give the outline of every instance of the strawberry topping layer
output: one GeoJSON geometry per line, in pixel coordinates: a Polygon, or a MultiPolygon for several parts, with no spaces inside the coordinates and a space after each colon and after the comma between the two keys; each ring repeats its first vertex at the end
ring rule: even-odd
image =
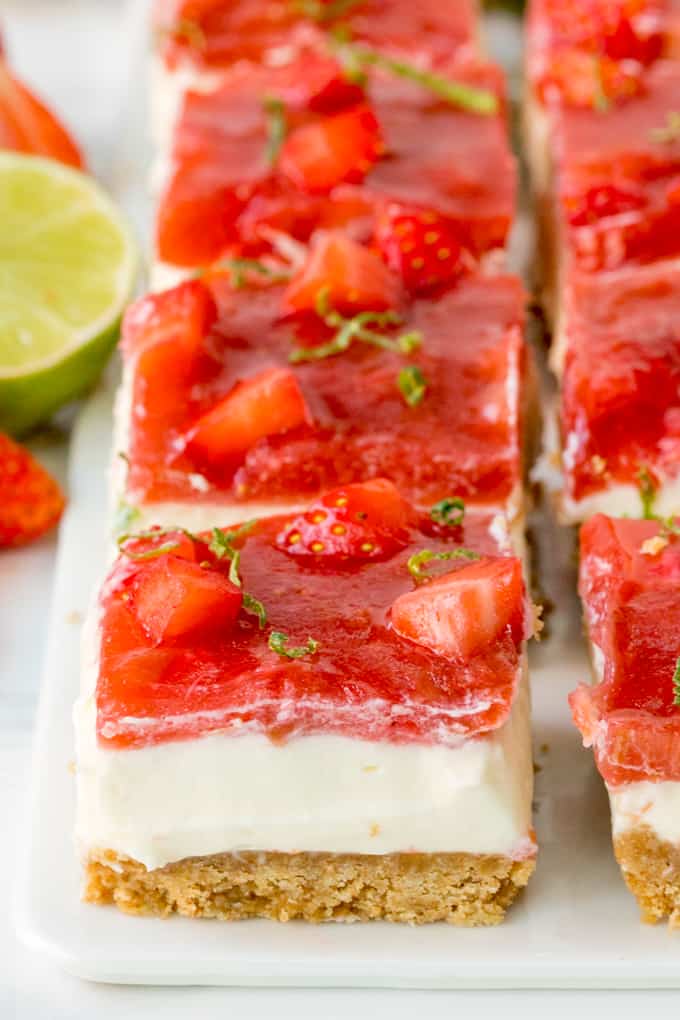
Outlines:
{"type": "Polygon", "coordinates": [[[578,272],[571,275],[568,292],[568,347],[564,371],[561,418],[567,482],[570,496],[577,500],[616,484],[636,484],[642,467],[649,471],[655,484],[677,478],[680,473],[680,269],[659,262],[642,268],[626,268],[610,273],[587,276],[578,272]]]}
{"type": "Polygon", "coordinates": [[[129,310],[124,327],[124,347],[132,376],[128,492],[132,501],[299,501],[332,486],[378,476],[388,477],[414,502],[427,505],[452,492],[478,504],[503,505],[521,479],[521,381],[526,356],[522,337],[524,294],[516,278],[468,276],[409,305],[351,314],[359,292],[382,309],[400,289],[376,254],[359,249],[376,276],[356,280],[352,272],[319,277],[320,307],[309,308],[318,263],[343,267],[353,262],[334,253],[331,259],[312,253],[309,264],[286,284],[234,288],[226,271],[141,300],[129,310]]]}
{"type": "Polygon", "coordinates": [[[520,566],[490,535],[491,517],[465,515],[459,501],[444,502],[427,514],[416,513],[387,481],[378,480],[329,492],[300,516],[267,518],[238,528],[200,536],[157,530],[125,540],[101,596],[100,669],[96,694],[99,743],[112,747],[140,747],[168,740],[193,739],[214,731],[262,732],[277,742],[310,733],[334,733],[362,739],[449,744],[496,729],[508,718],[521,673],[521,651],[529,617],[520,566]]]}
{"type": "Polygon", "coordinates": [[[170,68],[187,61],[199,67],[214,69],[242,60],[263,61],[271,50],[314,44],[323,49],[327,44],[327,32],[342,26],[363,43],[384,48],[426,53],[432,61],[449,60],[452,51],[474,46],[476,6],[472,0],[458,0],[451,4],[443,4],[438,0],[341,0],[290,0],[265,4],[260,0],[155,0],[154,15],[159,48],[166,63],[170,68]]]}
{"type": "Polygon", "coordinates": [[[158,211],[156,237],[159,258],[168,263],[195,267],[215,261],[232,244],[258,244],[273,228],[305,242],[317,229],[342,227],[355,239],[369,241],[374,232],[379,207],[392,202],[404,205],[409,216],[424,211],[441,216],[447,224],[447,246],[464,246],[479,254],[504,244],[514,213],[516,169],[507,144],[502,77],[494,66],[472,62],[452,63],[432,81],[414,65],[404,74],[402,62],[364,68],[367,80],[365,92],[347,79],[340,61],[310,51],[296,63],[280,67],[238,66],[214,92],[188,92],[174,136],[171,168],[158,211]]]}
{"type": "Polygon", "coordinates": [[[593,746],[598,768],[609,785],[614,786],[640,781],[680,781],[680,537],[680,520],[614,520],[598,514],[581,528],[580,590],[591,640],[601,651],[604,663],[602,681],[592,688],[582,684],[570,697],[573,716],[587,746],[593,746]]]}

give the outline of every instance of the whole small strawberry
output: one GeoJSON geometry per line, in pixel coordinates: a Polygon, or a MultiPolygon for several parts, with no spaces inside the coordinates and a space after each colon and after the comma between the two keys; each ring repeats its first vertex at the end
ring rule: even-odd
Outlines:
{"type": "Polygon", "coordinates": [[[26,449],[16,443],[5,434],[0,433],[0,548],[20,545],[34,540],[52,528],[60,519],[65,503],[63,495],[57,483],[26,449]]]}

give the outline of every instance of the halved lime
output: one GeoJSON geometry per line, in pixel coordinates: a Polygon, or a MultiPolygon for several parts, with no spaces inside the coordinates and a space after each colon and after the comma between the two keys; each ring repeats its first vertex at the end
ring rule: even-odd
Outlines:
{"type": "Polygon", "coordinates": [[[82,394],[97,380],[116,341],[122,312],[133,291],[138,267],[137,249],[131,234],[114,204],[92,178],[50,160],[0,151],[0,430],[21,435],[50,417],[59,407],[82,394]]]}

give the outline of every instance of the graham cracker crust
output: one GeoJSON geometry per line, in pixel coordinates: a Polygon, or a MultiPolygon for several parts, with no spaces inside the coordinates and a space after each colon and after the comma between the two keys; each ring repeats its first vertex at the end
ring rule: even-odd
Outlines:
{"type": "Polygon", "coordinates": [[[638,901],[643,922],[654,924],[667,917],[670,929],[680,930],[680,847],[663,841],[647,826],[640,826],[617,837],[614,842],[615,853],[627,885],[638,901]]]}
{"type": "Polygon", "coordinates": [[[92,903],[113,904],[126,913],[167,917],[174,913],[186,916],[236,920],[259,917],[283,921],[299,918],[311,922],[384,920],[414,924],[442,921],[459,926],[495,925],[502,921],[506,910],[527,883],[535,867],[535,860],[515,861],[507,857],[461,853],[441,854],[402,853],[378,856],[353,854],[252,852],[188,858],[151,871],[137,861],[107,850],[91,854],[85,866],[84,900],[92,903]]]}

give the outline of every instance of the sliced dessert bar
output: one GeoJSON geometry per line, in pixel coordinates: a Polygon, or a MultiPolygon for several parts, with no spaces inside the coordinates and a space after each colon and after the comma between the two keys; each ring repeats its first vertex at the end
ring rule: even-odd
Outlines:
{"type": "Polygon", "coordinates": [[[245,61],[273,66],[292,61],[301,50],[328,51],[329,43],[340,31],[365,46],[410,57],[422,68],[448,62],[453,55],[475,54],[477,33],[475,0],[459,0],[447,5],[435,0],[331,0],[264,2],[256,0],[157,0],[154,9],[154,37],[153,96],[156,124],[161,138],[186,87],[209,88],[236,65],[245,61]]]}
{"type": "MultiPolygon", "coordinates": [[[[326,488],[379,476],[389,477],[412,502],[424,507],[452,494],[472,505],[505,511],[510,519],[522,515],[523,429],[530,412],[531,372],[523,337],[525,291],[514,276],[487,277],[465,271],[448,248],[449,259],[436,258],[437,245],[431,246],[430,272],[452,272],[449,282],[410,299],[400,280],[375,253],[336,233],[320,235],[301,268],[285,283],[277,282],[285,268],[274,262],[238,262],[168,291],[144,298],[129,310],[124,327],[125,378],[118,405],[116,492],[135,528],[151,523],[178,524],[200,530],[218,519],[222,524],[304,505],[326,488]]],[[[435,223],[422,228],[437,233],[435,223]]]]}
{"type": "Polygon", "coordinates": [[[668,514],[680,508],[680,264],[657,263],[591,275],[573,274],[567,291],[566,358],[563,375],[560,414],[563,487],[559,506],[566,521],[584,520],[594,512],[639,516],[644,510],[643,500],[655,495],[657,513],[668,514]]]}
{"type": "Polygon", "coordinates": [[[385,919],[415,923],[443,920],[456,924],[496,924],[533,871],[536,846],[531,826],[532,771],[524,642],[534,628],[519,561],[511,555],[491,516],[465,514],[455,499],[418,513],[384,480],[330,491],[304,513],[269,518],[202,534],[156,529],[124,541],[90,623],[82,694],[77,706],[78,840],[86,871],[85,898],[133,912],[237,919],[254,916],[319,920],[385,919]]]}
{"type": "Polygon", "coordinates": [[[669,917],[671,926],[680,927],[680,538],[679,520],[615,520],[598,514],[581,529],[580,589],[592,653],[596,683],[592,688],[582,684],[571,696],[572,713],[587,746],[593,746],[596,764],[606,782],[611,804],[614,848],[626,882],[638,900],[644,919],[652,922],[669,917]]]}
{"type": "Polygon", "coordinates": [[[351,46],[341,60],[309,52],[296,62],[278,67],[243,65],[213,92],[188,92],[174,134],[158,211],[156,238],[157,256],[171,279],[217,260],[236,243],[256,252],[280,234],[305,242],[320,228],[343,228],[355,239],[371,241],[386,206],[396,203],[404,208],[443,218],[457,241],[477,256],[504,246],[514,214],[516,171],[507,140],[502,74],[492,65],[468,62],[450,64],[435,76],[400,62],[384,61],[351,46]],[[347,75],[347,60],[361,63],[361,77],[347,75]]]}

